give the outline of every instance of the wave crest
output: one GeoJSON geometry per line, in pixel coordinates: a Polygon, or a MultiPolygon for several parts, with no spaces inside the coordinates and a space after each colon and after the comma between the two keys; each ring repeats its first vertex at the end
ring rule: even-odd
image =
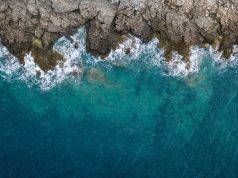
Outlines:
{"type": "Polygon", "coordinates": [[[111,66],[126,60],[125,65],[133,61],[138,61],[142,60],[143,64],[161,69],[163,75],[175,77],[180,77],[184,78],[195,73],[199,72],[200,67],[205,55],[210,55],[210,57],[217,66],[222,69],[229,67],[237,66],[238,62],[238,46],[234,47],[234,54],[229,61],[222,58],[222,54],[210,47],[209,50],[203,49],[196,47],[191,47],[191,56],[188,62],[183,60],[182,56],[175,52],[173,52],[171,61],[167,62],[164,58],[164,52],[159,47],[159,40],[156,38],[147,43],[143,43],[140,39],[130,35],[128,37],[123,43],[119,44],[118,48],[110,52],[109,56],[104,59],[90,55],[86,50],[86,32],[85,28],[80,28],[76,34],[70,40],[65,37],[59,39],[54,46],[54,49],[64,55],[65,61],[61,62],[52,70],[45,72],[41,70],[39,66],[35,63],[31,53],[27,54],[24,59],[24,64],[20,64],[17,59],[17,58],[10,54],[4,46],[0,45],[0,76],[5,79],[10,81],[13,80],[17,80],[24,81],[29,86],[38,85],[43,90],[48,90],[58,85],[67,79],[76,79],[80,81],[86,65],[92,66],[104,63],[110,63],[111,66]],[[78,48],[74,47],[78,45],[78,48]]]}
{"type": "Polygon", "coordinates": [[[34,84],[38,86],[43,90],[48,90],[62,83],[65,79],[74,78],[80,78],[83,72],[83,68],[78,57],[81,51],[74,49],[72,43],[64,37],[62,37],[56,44],[53,48],[64,55],[65,61],[60,63],[52,70],[45,72],[35,63],[31,53],[27,54],[24,58],[24,64],[20,64],[17,58],[10,54],[4,46],[0,45],[0,76],[5,79],[9,81],[14,81],[19,80],[25,82],[31,88],[34,84]]]}

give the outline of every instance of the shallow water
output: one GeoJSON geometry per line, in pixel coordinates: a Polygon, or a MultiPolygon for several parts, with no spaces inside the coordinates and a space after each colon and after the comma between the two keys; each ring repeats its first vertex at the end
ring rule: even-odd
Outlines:
{"type": "MultiPolygon", "coordinates": [[[[237,177],[238,117],[238,72],[236,57],[230,62],[220,61],[218,56],[207,50],[194,49],[193,58],[190,68],[185,66],[176,55],[173,63],[169,64],[162,62],[162,51],[156,48],[158,41],[154,40],[148,44],[140,44],[140,40],[136,42],[138,46],[131,50],[131,56],[123,55],[123,46],[111,55],[107,61],[96,60],[82,48],[76,52],[63,37],[54,47],[66,55],[67,61],[63,67],[49,73],[42,73],[38,76],[40,70],[28,55],[24,66],[17,63],[14,58],[1,48],[0,79],[0,177],[85,177],[89,178],[98,177],[148,177],[152,178],[163,177],[237,177]]],[[[83,44],[84,30],[82,30],[74,37],[83,44]]]]}

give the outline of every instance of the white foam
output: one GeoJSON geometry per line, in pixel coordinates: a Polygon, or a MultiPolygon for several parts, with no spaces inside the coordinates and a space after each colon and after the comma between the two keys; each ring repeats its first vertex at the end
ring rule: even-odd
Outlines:
{"type": "Polygon", "coordinates": [[[142,43],[142,41],[138,38],[131,36],[130,37],[130,38],[123,43],[119,45],[118,49],[114,50],[116,51],[111,51],[110,55],[105,59],[107,60],[103,60],[99,58],[95,59],[96,62],[101,61],[106,61],[111,60],[109,61],[121,60],[124,58],[129,57],[130,60],[139,60],[141,55],[144,54],[148,54],[144,60],[145,60],[146,65],[150,65],[162,68],[164,68],[163,73],[164,74],[168,76],[179,77],[185,77],[191,74],[198,72],[201,60],[201,57],[200,57],[202,50],[198,48],[193,47],[191,50],[191,57],[189,63],[184,61],[182,57],[178,53],[174,52],[172,56],[172,60],[170,62],[166,62],[166,61],[163,55],[163,51],[158,48],[159,44],[159,40],[156,38],[152,39],[150,42],[146,43],[142,43]],[[126,50],[128,50],[129,48],[129,54],[126,54],[126,50]]]}
{"type": "Polygon", "coordinates": [[[191,74],[198,72],[199,70],[200,65],[201,61],[201,56],[200,56],[203,51],[202,49],[196,48],[195,47],[191,48],[191,57],[189,63],[184,61],[182,57],[178,53],[174,52],[172,56],[172,60],[170,62],[166,62],[166,61],[163,55],[163,51],[158,48],[159,44],[159,40],[156,38],[152,39],[151,41],[147,43],[143,43],[140,39],[133,36],[129,36],[129,38],[121,44],[119,45],[118,49],[114,50],[111,51],[108,57],[104,60],[100,58],[94,58],[94,62],[103,62],[114,61],[112,62],[123,60],[128,60],[128,58],[130,63],[133,60],[144,60],[145,64],[146,65],[150,65],[154,66],[165,69],[163,70],[162,70],[164,75],[176,77],[185,77],[191,74]],[[148,54],[145,59],[141,59],[140,56],[147,54],[148,54]],[[129,48],[129,54],[125,53],[129,48]]]}
{"type": "Polygon", "coordinates": [[[114,51],[111,51],[110,55],[105,59],[107,60],[102,60],[97,58],[95,61],[104,61],[104,62],[109,60],[113,61],[118,60],[122,60],[127,57],[127,59],[134,60],[140,59],[140,56],[147,53],[149,59],[142,59],[147,60],[145,64],[151,65],[162,68],[163,74],[168,76],[184,78],[199,72],[203,59],[210,55],[210,59],[214,62],[218,70],[225,69],[232,67],[238,67],[238,46],[234,46],[234,52],[231,57],[227,60],[222,57],[222,53],[215,49],[210,46],[208,50],[194,46],[190,50],[191,57],[190,55],[189,61],[185,61],[182,56],[177,53],[178,52],[173,52],[171,61],[167,62],[166,61],[163,54],[163,51],[158,48],[159,44],[159,39],[155,38],[148,43],[144,43],[138,38],[130,36],[130,38],[123,43],[119,45],[119,48],[114,51]],[[129,49],[130,53],[127,55],[125,51],[129,49]]]}
{"type": "Polygon", "coordinates": [[[223,53],[218,51],[218,50],[211,47],[210,45],[209,50],[210,55],[218,69],[222,70],[221,71],[225,70],[229,68],[233,68],[238,66],[238,47],[236,44],[233,48],[233,52],[229,59],[225,59],[223,56],[223,53]]]}
{"type": "Polygon", "coordinates": [[[138,59],[140,56],[141,55],[145,53],[149,53],[152,55],[160,55],[161,57],[162,51],[157,48],[159,42],[157,38],[152,39],[151,41],[147,43],[143,43],[140,39],[131,35],[129,35],[127,39],[123,43],[119,44],[117,49],[111,51],[108,56],[104,59],[103,59],[100,57],[96,57],[90,56],[93,61],[93,62],[98,63],[99,61],[99,63],[111,61],[113,62],[123,60],[128,60],[130,61],[138,59]]]}
{"type": "Polygon", "coordinates": [[[106,59],[106,60],[110,60],[112,61],[116,60],[120,60],[124,57],[128,55],[133,59],[137,58],[142,51],[141,46],[142,46],[142,42],[138,38],[131,36],[128,39],[121,44],[119,44],[119,47],[115,50],[114,51],[112,50],[109,55],[106,59]],[[129,50],[129,54],[127,54],[127,50],[129,50]]]}
{"type": "MultiPolygon", "coordinates": [[[[66,79],[71,78],[80,78],[82,75],[83,69],[79,58],[82,51],[81,50],[77,50],[72,46],[75,45],[71,43],[63,36],[53,48],[58,51],[64,55],[66,61],[57,64],[55,68],[46,72],[40,69],[40,67],[35,63],[31,53],[27,54],[24,59],[24,64],[20,64],[16,58],[10,54],[4,46],[0,46],[0,76],[8,80],[19,80],[24,82],[30,87],[34,85],[38,85],[42,90],[48,90],[56,86],[61,83],[66,79]],[[64,45],[60,45],[61,42],[64,45]]],[[[83,28],[79,33],[83,31],[83,28]]]]}
{"type": "Polygon", "coordinates": [[[2,45],[0,43],[0,73],[1,77],[6,78],[12,78],[12,77],[20,67],[20,65],[18,61],[14,56],[10,54],[6,48],[2,45]]]}
{"type": "Polygon", "coordinates": [[[182,57],[178,53],[174,52],[172,56],[172,60],[168,62],[164,59],[163,50],[159,49],[159,40],[156,38],[147,43],[143,43],[140,39],[130,35],[127,40],[120,44],[117,49],[111,51],[109,55],[106,59],[102,59],[99,57],[94,57],[86,52],[86,33],[85,28],[80,28],[77,34],[71,37],[71,41],[64,37],[58,40],[54,46],[54,49],[64,55],[65,61],[57,65],[53,70],[45,72],[41,70],[39,66],[35,63],[33,58],[30,53],[25,56],[24,60],[24,64],[19,64],[18,60],[13,55],[12,56],[4,46],[0,45],[0,76],[5,79],[10,81],[13,80],[20,80],[25,82],[29,86],[38,85],[43,90],[48,90],[65,81],[63,80],[76,78],[79,82],[83,72],[83,64],[91,66],[94,65],[100,65],[105,62],[113,65],[117,63],[117,61],[126,61],[125,65],[129,62],[133,62],[139,60],[143,60],[143,65],[145,65],[158,68],[165,75],[175,77],[183,77],[183,78],[198,72],[205,54],[209,53],[214,63],[223,69],[229,67],[235,67],[238,63],[238,47],[234,47],[235,54],[228,60],[224,60],[221,53],[211,47],[207,50],[196,47],[191,47],[191,56],[189,62],[185,62],[182,57]],[[78,49],[74,48],[76,44],[79,48],[78,49]]]}
{"type": "Polygon", "coordinates": [[[172,60],[168,62],[164,62],[166,63],[165,67],[166,65],[168,72],[167,74],[170,76],[179,77],[186,77],[190,75],[198,72],[200,68],[200,63],[201,65],[202,58],[204,51],[201,49],[197,47],[192,47],[190,51],[191,56],[190,57],[189,61],[184,61],[182,56],[175,52],[174,52],[172,56],[172,60]]]}

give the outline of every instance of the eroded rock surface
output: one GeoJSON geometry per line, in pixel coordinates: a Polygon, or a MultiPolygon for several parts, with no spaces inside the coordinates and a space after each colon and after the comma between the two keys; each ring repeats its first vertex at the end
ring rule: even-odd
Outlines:
{"type": "Polygon", "coordinates": [[[96,55],[106,56],[117,41],[117,36],[127,33],[131,33],[146,41],[150,40],[156,34],[159,38],[161,42],[161,47],[165,48],[167,57],[169,58],[171,51],[175,50],[184,55],[188,53],[187,49],[192,45],[197,45],[202,46],[208,44],[213,44],[218,46],[220,51],[224,51],[224,56],[227,57],[231,54],[233,45],[236,44],[238,37],[238,0],[131,0],[17,0],[0,0],[0,35],[3,44],[7,46],[12,53],[19,56],[35,47],[33,43],[33,39],[38,39],[42,44],[41,48],[45,50],[50,50],[54,42],[63,35],[69,36],[74,33],[77,28],[86,24],[87,32],[87,48],[96,55]]]}

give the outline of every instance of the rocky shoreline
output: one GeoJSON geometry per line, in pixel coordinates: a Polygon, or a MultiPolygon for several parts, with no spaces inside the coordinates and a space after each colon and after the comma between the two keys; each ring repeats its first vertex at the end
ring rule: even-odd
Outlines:
{"type": "Polygon", "coordinates": [[[195,45],[202,47],[206,47],[210,44],[222,51],[225,58],[229,58],[232,52],[233,46],[237,43],[238,37],[238,0],[200,0],[196,1],[192,0],[20,0],[16,2],[15,0],[0,0],[0,35],[1,41],[14,55],[18,56],[21,61],[26,52],[33,51],[33,55],[42,68],[49,69],[55,65],[58,60],[62,60],[62,56],[53,52],[52,47],[55,41],[63,35],[68,36],[72,35],[80,26],[85,25],[87,32],[87,49],[95,55],[107,56],[111,49],[115,47],[122,40],[121,35],[130,33],[140,38],[145,42],[151,39],[156,35],[159,39],[161,48],[165,49],[165,55],[168,60],[172,51],[176,51],[185,57],[189,56],[189,50],[190,46],[195,45]]]}

